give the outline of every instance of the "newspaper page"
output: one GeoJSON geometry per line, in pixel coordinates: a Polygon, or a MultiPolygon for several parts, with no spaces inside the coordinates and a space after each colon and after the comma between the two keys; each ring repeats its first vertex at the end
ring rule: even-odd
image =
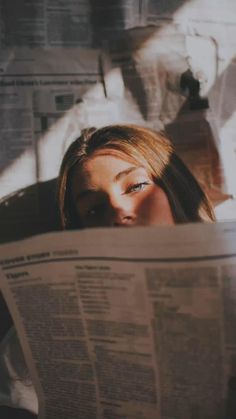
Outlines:
{"type": "Polygon", "coordinates": [[[219,419],[235,417],[235,402],[236,358],[235,307],[236,289],[235,285],[236,267],[236,223],[220,223],[209,225],[200,224],[170,227],[119,229],[94,229],[81,231],[52,233],[1,246],[1,284],[4,295],[14,320],[39,399],[39,418],[121,418],[180,419],[184,418],[219,419]]]}
{"type": "Polygon", "coordinates": [[[2,47],[29,46],[34,47],[83,46],[89,46],[91,42],[90,5],[90,1],[80,0],[68,0],[64,2],[60,0],[31,0],[30,2],[9,0],[8,1],[2,0],[0,6],[1,10],[0,23],[2,31],[0,42],[2,47]]]}
{"type": "Polygon", "coordinates": [[[0,120],[1,136],[1,168],[2,173],[1,180],[0,196],[6,195],[21,188],[29,185],[48,176],[42,174],[41,165],[46,153],[54,157],[51,161],[51,177],[57,176],[60,163],[65,150],[64,141],[70,137],[72,115],[62,117],[71,107],[80,101],[87,94],[94,98],[105,97],[100,83],[99,54],[97,50],[85,50],[78,48],[60,48],[53,50],[19,48],[13,50],[5,50],[0,59],[1,74],[0,79],[1,93],[1,116],[0,120]],[[52,135],[43,142],[48,142],[47,150],[40,140],[43,133],[61,117],[60,129],[54,128],[53,137],[53,150],[52,150],[52,135]]]}
{"type": "Polygon", "coordinates": [[[65,2],[61,0],[32,0],[28,3],[21,0],[16,3],[12,0],[1,0],[1,11],[0,24],[2,28],[2,32],[0,43],[2,47],[17,46],[48,47],[55,47],[78,46],[89,47],[93,44],[98,44],[104,38],[114,38],[114,34],[118,34],[122,30],[139,25],[143,11],[143,0],[129,0],[118,2],[115,0],[101,0],[98,2],[95,0],[68,0],[65,2]],[[14,33],[11,27],[15,28],[14,33]]]}

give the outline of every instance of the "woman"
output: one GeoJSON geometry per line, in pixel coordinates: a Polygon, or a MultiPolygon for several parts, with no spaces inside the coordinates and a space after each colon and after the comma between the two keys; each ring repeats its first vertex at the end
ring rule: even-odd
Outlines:
{"type": "Polygon", "coordinates": [[[215,216],[211,204],[196,180],[174,151],[170,142],[165,136],[150,129],[132,125],[111,125],[97,130],[93,128],[84,131],[82,135],[70,145],[62,162],[58,183],[58,202],[62,229],[68,229],[103,226],[167,225],[178,223],[201,221],[215,221],[215,216]]]}
{"type": "MultiPolygon", "coordinates": [[[[175,153],[171,144],[164,136],[149,129],[131,125],[115,125],[97,129],[88,129],[75,141],[70,146],[63,159],[58,180],[58,202],[62,229],[70,229],[102,226],[168,225],[178,223],[197,221],[214,221],[214,214],[210,203],[196,180],[184,164],[175,153]]],[[[37,397],[31,382],[23,358],[14,369],[15,378],[12,387],[17,395],[17,400],[13,400],[12,404],[25,408],[33,413],[37,412],[37,397]]],[[[10,353],[12,348],[21,355],[21,349],[15,344],[13,336],[8,343],[10,353]]]]}

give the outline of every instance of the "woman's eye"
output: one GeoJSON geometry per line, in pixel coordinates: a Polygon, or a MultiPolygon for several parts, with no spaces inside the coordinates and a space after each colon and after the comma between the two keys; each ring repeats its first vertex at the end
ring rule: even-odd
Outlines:
{"type": "Polygon", "coordinates": [[[88,210],[86,214],[88,216],[94,216],[96,213],[96,209],[92,208],[93,209],[88,210]]]}
{"type": "Polygon", "coordinates": [[[87,217],[92,217],[96,215],[97,213],[98,212],[96,207],[89,209],[86,214],[87,217]]]}
{"type": "Polygon", "coordinates": [[[128,193],[131,192],[137,192],[142,190],[146,187],[145,186],[149,184],[149,182],[139,182],[141,183],[137,183],[129,187],[127,191],[128,193]]]}
{"type": "Polygon", "coordinates": [[[103,206],[102,204],[100,205],[96,205],[88,210],[86,214],[87,217],[91,217],[96,216],[96,215],[101,213],[103,210],[103,206]]]}

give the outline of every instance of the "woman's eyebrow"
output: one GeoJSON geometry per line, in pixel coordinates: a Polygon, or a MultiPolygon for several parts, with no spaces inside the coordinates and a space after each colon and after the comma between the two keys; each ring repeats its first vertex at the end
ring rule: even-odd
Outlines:
{"type": "MultiPolygon", "coordinates": [[[[144,168],[142,167],[132,166],[120,172],[114,177],[114,181],[117,182],[121,179],[129,174],[134,171],[139,170],[144,168]]],[[[98,193],[99,191],[95,188],[90,188],[87,188],[79,192],[76,196],[76,201],[79,200],[84,199],[90,195],[91,195],[97,192],[98,193]]]]}
{"type": "Polygon", "coordinates": [[[114,177],[114,181],[117,182],[123,177],[126,176],[132,172],[136,170],[142,169],[140,168],[142,167],[132,166],[127,169],[120,172],[114,177]]]}
{"type": "Polygon", "coordinates": [[[97,192],[99,192],[94,188],[95,189],[89,188],[87,189],[85,189],[80,192],[76,195],[76,201],[79,200],[84,199],[88,196],[97,192]]]}

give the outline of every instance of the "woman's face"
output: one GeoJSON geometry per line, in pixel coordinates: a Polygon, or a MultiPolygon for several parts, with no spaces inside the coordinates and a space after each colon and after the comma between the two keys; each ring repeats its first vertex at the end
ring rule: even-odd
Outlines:
{"type": "Polygon", "coordinates": [[[151,176],[144,167],[138,166],[119,156],[95,153],[82,167],[76,167],[72,179],[72,196],[75,203],[79,219],[83,227],[129,226],[170,225],[175,224],[166,194],[160,187],[155,184],[151,176]]]}

